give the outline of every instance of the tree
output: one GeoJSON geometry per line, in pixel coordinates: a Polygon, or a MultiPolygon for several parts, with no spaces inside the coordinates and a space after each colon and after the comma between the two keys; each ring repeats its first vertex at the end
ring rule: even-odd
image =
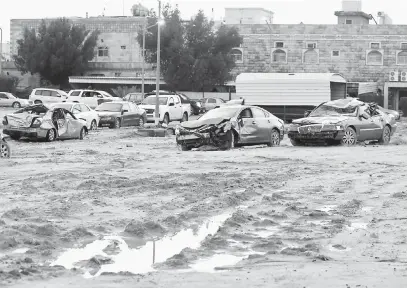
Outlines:
{"type": "MultiPolygon", "coordinates": [[[[234,62],[230,54],[232,48],[239,47],[242,41],[237,29],[222,26],[214,33],[214,23],[207,18],[201,9],[198,13],[188,24],[184,25],[180,17],[180,12],[177,6],[174,10],[169,4],[165,4],[163,11],[163,16],[165,24],[161,29],[161,57],[160,61],[162,74],[167,85],[173,90],[180,90],[207,91],[212,89],[216,85],[223,85],[226,81],[230,79],[230,73],[234,66],[234,62]]],[[[157,27],[155,26],[146,33],[146,40],[145,47],[147,52],[146,59],[147,63],[155,63],[157,55],[157,27]]],[[[146,25],[151,26],[157,24],[157,14],[151,13],[146,25]]],[[[138,41],[142,46],[142,31],[140,31],[138,37],[138,41]]]]}
{"type": "Polygon", "coordinates": [[[62,85],[67,83],[69,75],[78,75],[85,71],[88,62],[94,58],[95,54],[95,49],[99,32],[97,31],[87,31],[84,26],[75,25],[70,21],[64,18],[50,22],[49,26],[43,19],[38,31],[25,29],[23,34],[23,38],[17,41],[18,49],[18,54],[13,56],[17,69],[23,73],[40,74],[41,77],[55,85],[62,85]]]}
{"type": "Polygon", "coordinates": [[[16,89],[20,81],[18,78],[18,77],[7,75],[0,75],[0,91],[4,92],[8,92],[15,93],[16,91],[16,89]]]}

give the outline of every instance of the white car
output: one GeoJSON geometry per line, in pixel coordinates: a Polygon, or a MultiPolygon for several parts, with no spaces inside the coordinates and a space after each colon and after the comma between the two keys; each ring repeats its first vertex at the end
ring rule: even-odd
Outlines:
{"type": "Polygon", "coordinates": [[[86,90],[71,90],[68,95],[68,102],[74,102],[83,103],[87,105],[93,109],[100,105],[101,103],[121,100],[120,98],[116,97],[114,97],[108,93],[104,91],[86,90]]]}
{"type": "Polygon", "coordinates": [[[32,104],[32,102],[26,99],[24,99],[18,98],[11,93],[5,92],[0,92],[0,106],[3,107],[10,107],[17,108],[26,107],[32,104]]]}
{"type": "Polygon", "coordinates": [[[37,89],[33,89],[29,97],[29,100],[33,102],[34,104],[53,103],[57,103],[66,102],[68,97],[67,93],[63,91],[58,89],[42,88],[35,88],[37,89]]]}
{"type": "MultiPolygon", "coordinates": [[[[190,107],[184,107],[181,102],[180,96],[173,94],[165,94],[159,96],[159,121],[163,123],[167,124],[172,121],[179,121],[181,122],[188,121],[188,116],[190,112],[190,107]]],[[[155,114],[156,96],[152,95],[145,98],[139,107],[145,110],[147,115],[147,122],[155,122],[155,114]]]]}
{"type": "Polygon", "coordinates": [[[63,108],[69,111],[73,114],[74,114],[76,118],[85,120],[88,130],[96,130],[99,124],[99,120],[100,120],[97,112],[89,107],[88,105],[82,103],[78,103],[67,102],[63,103],[58,103],[49,105],[50,108],[63,108]]]}

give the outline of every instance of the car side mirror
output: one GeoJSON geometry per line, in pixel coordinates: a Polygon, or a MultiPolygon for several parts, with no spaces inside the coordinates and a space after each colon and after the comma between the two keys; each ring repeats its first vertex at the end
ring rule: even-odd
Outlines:
{"type": "Polygon", "coordinates": [[[312,110],[306,110],[304,113],[304,117],[308,117],[312,110]]]}
{"type": "Polygon", "coordinates": [[[175,106],[175,104],[173,103],[169,103],[168,107],[169,106],[175,106]]]}

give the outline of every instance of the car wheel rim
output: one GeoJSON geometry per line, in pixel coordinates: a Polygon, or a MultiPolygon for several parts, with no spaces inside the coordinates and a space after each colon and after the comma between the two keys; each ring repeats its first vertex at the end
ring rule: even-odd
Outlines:
{"type": "Polygon", "coordinates": [[[384,139],[386,143],[390,142],[390,132],[388,128],[387,127],[384,131],[384,139]]]}
{"type": "Polygon", "coordinates": [[[53,141],[55,137],[54,136],[54,130],[50,130],[49,135],[49,140],[52,141],[53,141]]]}
{"type": "Polygon", "coordinates": [[[116,123],[116,127],[119,127],[120,123],[120,122],[117,118],[116,123]]]}
{"type": "Polygon", "coordinates": [[[9,156],[9,150],[7,145],[3,143],[1,145],[1,157],[6,158],[9,156]]]}
{"type": "Polygon", "coordinates": [[[140,125],[141,127],[144,126],[144,120],[142,119],[140,119],[139,127],[140,125]]]}
{"type": "Polygon", "coordinates": [[[346,131],[344,136],[343,139],[343,143],[347,145],[353,145],[355,142],[355,137],[353,132],[349,130],[347,131],[346,131]]]}
{"type": "Polygon", "coordinates": [[[83,139],[85,135],[85,131],[82,127],[81,134],[81,138],[83,139]]]}
{"type": "Polygon", "coordinates": [[[272,144],[274,145],[278,145],[279,143],[279,135],[277,133],[273,133],[272,136],[272,144]]]}
{"type": "Polygon", "coordinates": [[[94,120],[91,125],[91,130],[96,130],[96,123],[94,120]]]}

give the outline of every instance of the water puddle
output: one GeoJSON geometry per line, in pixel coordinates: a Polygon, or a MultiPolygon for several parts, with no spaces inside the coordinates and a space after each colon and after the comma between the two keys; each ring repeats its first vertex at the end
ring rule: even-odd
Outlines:
{"type": "Polygon", "coordinates": [[[368,223],[351,223],[351,225],[346,227],[351,231],[353,231],[359,229],[367,229],[368,223]]]}
{"type": "Polygon", "coordinates": [[[88,260],[98,255],[110,258],[113,263],[101,266],[99,271],[93,276],[86,272],[85,277],[87,278],[100,276],[103,273],[110,273],[129,272],[135,274],[142,274],[154,271],[153,264],[165,262],[169,258],[179,253],[186,248],[196,249],[200,247],[202,241],[209,235],[214,235],[227,219],[231,217],[232,213],[228,213],[208,219],[195,233],[193,229],[188,229],[180,232],[172,236],[168,236],[156,241],[147,242],[144,246],[134,249],[129,248],[128,244],[119,236],[108,236],[101,240],[97,240],[80,249],[71,249],[62,254],[51,266],[59,265],[69,269],[76,267],[75,264],[81,261],[88,260]],[[120,253],[116,255],[108,255],[102,251],[113,241],[117,241],[120,253]]]}

